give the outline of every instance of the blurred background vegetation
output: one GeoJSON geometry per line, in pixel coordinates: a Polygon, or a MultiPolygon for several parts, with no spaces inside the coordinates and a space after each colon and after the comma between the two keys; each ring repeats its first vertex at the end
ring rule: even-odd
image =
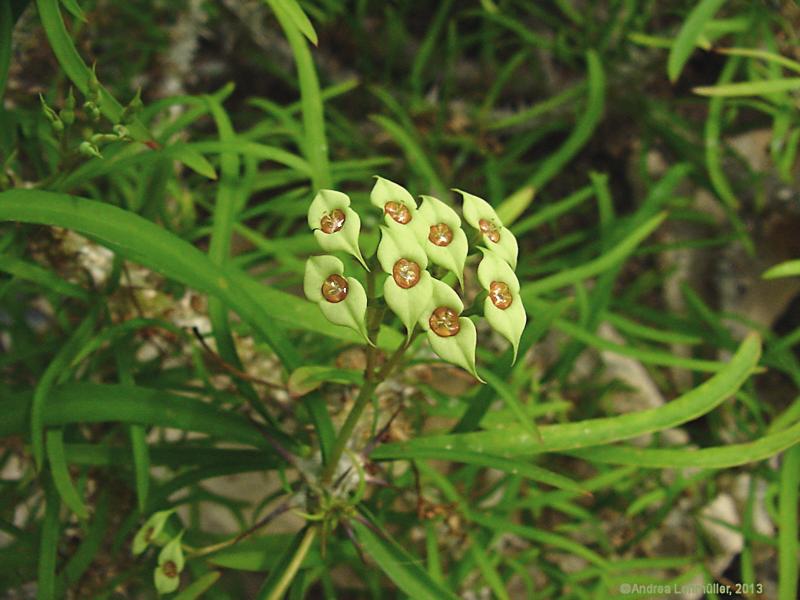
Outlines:
{"type": "MultiPolygon", "coordinates": [[[[0,0],[0,403],[0,587],[3,598],[152,598],[155,554],[132,557],[129,540],[153,511],[180,507],[170,526],[195,550],[229,540],[299,489],[297,462],[287,463],[255,431],[264,430],[305,461],[312,461],[352,406],[365,360],[357,338],[328,324],[300,292],[304,260],[318,250],[304,218],[316,189],[341,189],[365,215],[374,173],[458,206],[454,186],[488,199],[520,241],[519,277],[529,318],[520,359],[512,368],[506,344],[479,321],[479,362],[489,384],[481,386],[416,343],[399,371],[381,387],[351,446],[377,445],[366,464],[371,483],[358,508],[361,519],[314,543],[293,567],[305,519],[292,511],[238,543],[193,557],[183,575],[180,598],[268,598],[278,590],[292,598],[606,598],[635,583],[746,583],[739,596],[794,599],[797,591],[797,530],[800,310],[797,278],[764,279],[768,268],[800,257],[800,194],[797,177],[800,6],[790,0],[708,1],[603,0],[393,2],[294,0],[0,0]],[[587,421],[584,438],[567,424],[602,417],[607,421],[587,421]],[[78,208],[63,193],[97,201],[78,208]],[[649,409],[641,421],[613,419],[649,409]]],[[[376,240],[378,214],[363,219],[367,247],[376,240]]],[[[386,326],[379,347],[390,352],[401,339],[386,326]]],[[[465,287],[470,300],[480,291],[473,275],[465,287]]]]}

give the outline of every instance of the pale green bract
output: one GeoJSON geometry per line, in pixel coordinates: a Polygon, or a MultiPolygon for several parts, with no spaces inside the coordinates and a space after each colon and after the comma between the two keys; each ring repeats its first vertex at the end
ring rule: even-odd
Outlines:
{"type": "Polygon", "coordinates": [[[154,581],[157,591],[161,594],[167,594],[175,591],[178,587],[180,583],[180,574],[184,568],[185,560],[181,544],[182,532],[163,547],[159,555],[158,562],[158,566],[154,572],[154,581]]]}
{"type": "Polygon", "coordinates": [[[367,332],[365,320],[367,305],[367,298],[365,290],[359,281],[351,277],[345,278],[347,282],[347,295],[341,302],[331,302],[325,299],[322,293],[322,286],[326,279],[332,275],[344,276],[344,265],[338,258],[327,255],[311,257],[307,260],[304,278],[304,291],[307,298],[312,302],[316,302],[325,316],[331,322],[355,330],[371,345],[367,332]]]}
{"type": "Polygon", "coordinates": [[[132,545],[132,551],[134,555],[142,554],[151,543],[161,545],[166,541],[161,534],[168,519],[175,512],[175,508],[170,510],[160,511],[153,514],[148,519],[137,532],[134,537],[132,545]]]}
{"type": "Polygon", "coordinates": [[[437,308],[444,307],[450,308],[460,315],[463,310],[463,303],[456,292],[448,285],[438,280],[432,280],[432,286],[431,293],[419,322],[422,327],[427,333],[427,337],[432,349],[440,358],[463,368],[484,384],[485,382],[477,373],[475,361],[475,354],[477,342],[477,335],[474,323],[466,317],[458,317],[459,329],[458,334],[448,337],[443,337],[437,334],[431,329],[429,321],[433,313],[437,308]]]}
{"type": "Polygon", "coordinates": [[[314,232],[315,238],[322,249],[330,252],[342,251],[352,255],[368,270],[369,270],[362,256],[358,242],[360,230],[360,218],[356,212],[350,208],[350,198],[344,193],[332,190],[320,190],[313,200],[308,212],[308,225],[314,232]],[[339,231],[328,233],[322,230],[322,220],[326,215],[330,215],[335,210],[341,210],[344,214],[345,220],[343,226],[339,231]]]}
{"type": "Polygon", "coordinates": [[[460,190],[454,189],[463,196],[463,209],[464,219],[473,227],[479,230],[483,243],[511,266],[512,269],[516,268],[518,253],[518,246],[516,238],[510,230],[504,226],[493,207],[487,202],[479,197],[460,190]],[[499,240],[495,242],[490,239],[488,235],[481,230],[481,221],[486,221],[494,227],[499,234],[499,240]]]}
{"type": "Polygon", "coordinates": [[[381,240],[378,246],[377,255],[382,268],[389,276],[384,283],[383,291],[386,304],[400,319],[406,328],[409,340],[416,323],[424,311],[431,294],[431,275],[425,270],[428,263],[426,254],[414,235],[408,235],[406,227],[391,220],[386,225],[381,227],[381,240]],[[419,265],[420,277],[415,286],[406,289],[399,286],[392,277],[395,264],[403,258],[419,265]]]}
{"type": "Polygon", "coordinates": [[[370,200],[373,205],[381,209],[384,214],[384,222],[388,225],[395,225],[412,230],[418,239],[427,234],[429,225],[418,210],[413,196],[403,186],[376,175],[376,182],[370,194],[370,200]],[[399,223],[385,212],[386,203],[394,201],[400,203],[408,209],[412,219],[406,224],[399,223]]]}
{"type": "Polygon", "coordinates": [[[511,343],[514,354],[512,362],[516,361],[519,342],[527,320],[526,313],[520,294],[520,286],[517,278],[510,266],[493,251],[481,248],[483,257],[478,267],[478,279],[482,287],[489,292],[493,282],[505,283],[508,287],[512,298],[511,304],[505,309],[497,308],[488,295],[484,302],[484,315],[491,326],[511,343]]]}
{"type": "Polygon", "coordinates": [[[465,233],[461,227],[461,220],[455,211],[441,200],[431,196],[422,196],[423,203],[417,211],[428,226],[428,231],[423,231],[420,241],[431,262],[449,270],[457,276],[460,286],[464,288],[463,277],[464,267],[468,250],[468,241],[465,233]],[[439,246],[433,243],[430,238],[430,228],[439,224],[444,224],[449,228],[453,236],[451,242],[446,246],[439,246]]]}

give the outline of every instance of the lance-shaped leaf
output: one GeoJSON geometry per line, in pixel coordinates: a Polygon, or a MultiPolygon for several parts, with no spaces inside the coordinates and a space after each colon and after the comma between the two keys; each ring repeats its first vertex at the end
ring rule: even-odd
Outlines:
{"type": "Polygon", "coordinates": [[[423,202],[419,209],[418,213],[427,226],[427,231],[422,232],[423,236],[420,242],[423,246],[431,262],[447,269],[456,274],[460,285],[463,290],[463,272],[468,249],[468,243],[466,235],[461,226],[461,221],[457,213],[450,207],[439,199],[429,196],[422,196],[423,202]]]}
{"type": "Polygon", "coordinates": [[[434,352],[442,359],[461,367],[467,371],[480,381],[485,383],[476,372],[475,355],[477,336],[474,323],[470,319],[459,316],[463,309],[463,304],[457,293],[448,285],[438,280],[432,280],[432,289],[424,312],[420,319],[420,324],[427,333],[427,337],[434,352]]]}
{"type": "Polygon", "coordinates": [[[312,301],[317,303],[324,315],[330,322],[347,327],[356,331],[363,336],[366,341],[371,344],[367,334],[365,318],[367,306],[367,299],[365,290],[359,281],[351,277],[344,278],[344,265],[338,258],[326,255],[311,257],[307,260],[304,281],[304,291],[307,298],[312,301]]]}
{"type": "Polygon", "coordinates": [[[486,247],[497,253],[499,257],[506,261],[512,268],[516,268],[518,252],[517,240],[508,228],[504,227],[495,210],[488,202],[472,194],[459,190],[454,190],[463,195],[463,212],[465,220],[473,227],[479,230],[482,239],[486,247]]]}
{"type": "Polygon", "coordinates": [[[154,573],[154,580],[157,591],[161,594],[167,594],[173,592],[178,588],[180,581],[180,574],[185,566],[185,561],[181,544],[181,539],[184,533],[182,532],[163,547],[159,555],[158,566],[154,573]]]}
{"type": "Polygon", "coordinates": [[[176,510],[171,508],[170,510],[160,511],[153,514],[142,526],[137,532],[134,537],[132,545],[132,552],[136,555],[140,554],[152,543],[159,543],[161,535],[165,525],[169,518],[176,510]]]}
{"type": "Polygon", "coordinates": [[[360,230],[360,219],[357,213],[350,208],[350,199],[346,194],[336,191],[323,189],[318,192],[311,204],[308,213],[308,225],[314,232],[315,237],[321,248],[327,251],[344,251],[354,256],[366,268],[366,264],[361,253],[358,242],[360,230]]]}
{"type": "Polygon", "coordinates": [[[478,278],[482,287],[487,290],[488,294],[484,304],[484,315],[491,326],[511,343],[513,348],[515,362],[521,335],[526,323],[526,314],[522,299],[519,293],[520,287],[518,280],[511,267],[494,252],[490,250],[482,249],[483,257],[478,267],[478,278]]]}

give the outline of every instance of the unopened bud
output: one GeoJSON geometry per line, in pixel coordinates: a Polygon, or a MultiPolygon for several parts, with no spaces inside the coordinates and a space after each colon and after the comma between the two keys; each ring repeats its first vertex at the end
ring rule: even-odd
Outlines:
{"type": "Polygon", "coordinates": [[[78,149],[81,154],[85,156],[100,158],[103,158],[99,150],[95,144],[90,141],[85,141],[80,144],[78,149]]]}

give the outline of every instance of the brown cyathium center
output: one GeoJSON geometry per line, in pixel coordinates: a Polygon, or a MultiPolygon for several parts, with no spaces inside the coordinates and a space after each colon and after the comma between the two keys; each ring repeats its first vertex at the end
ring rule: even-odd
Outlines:
{"type": "Polygon", "coordinates": [[[498,243],[500,239],[500,232],[496,225],[490,221],[486,219],[479,219],[479,229],[486,237],[490,241],[494,243],[498,243]]]}
{"type": "Polygon", "coordinates": [[[324,233],[329,234],[340,231],[343,227],[346,220],[345,213],[340,209],[334,209],[334,210],[323,215],[320,221],[320,228],[324,233]]]}
{"type": "Polygon", "coordinates": [[[412,220],[412,216],[408,207],[401,203],[396,201],[389,201],[384,206],[384,212],[388,215],[395,221],[400,224],[407,224],[412,220]]]}
{"type": "Polygon", "coordinates": [[[332,274],[326,278],[322,285],[321,292],[325,300],[331,303],[337,303],[342,301],[348,296],[348,283],[345,278],[337,274],[332,274]]]}
{"type": "Polygon", "coordinates": [[[444,223],[440,223],[430,226],[429,234],[428,238],[430,242],[437,246],[444,247],[448,246],[453,241],[453,233],[450,227],[444,223]]]}
{"type": "Polygon", "coordinates": [[[442,305],[434,310],[429,319],[429,324],[432,331],[437,335],[441,337],[450,337],[459,333],[460,329],[459,315],[452,309],[442,305]]]}
{"type": "Polygon", "coordinates": [[[510,288],[505,282],[494,281],[490,284],[489,293],[489,297],[494,306],[502,310],[506,309],[513,303],[513,297],[510,288]]]}
{"type": "Polygon", "coordinates": [[[172,560],[165,562],[162,568],[164,575],[169,578],[174,578],[178,576],[178,572],[177,565],[172,560]]]}
{"type": "Polygon", "coordinates": [[[404,289],[408,289],[413,287],[419,282],[421,271],[420,266],[415,262],[401,257],[394,265],[392,271],[392,275],[395,282],[398,286],[404,289]]]}

